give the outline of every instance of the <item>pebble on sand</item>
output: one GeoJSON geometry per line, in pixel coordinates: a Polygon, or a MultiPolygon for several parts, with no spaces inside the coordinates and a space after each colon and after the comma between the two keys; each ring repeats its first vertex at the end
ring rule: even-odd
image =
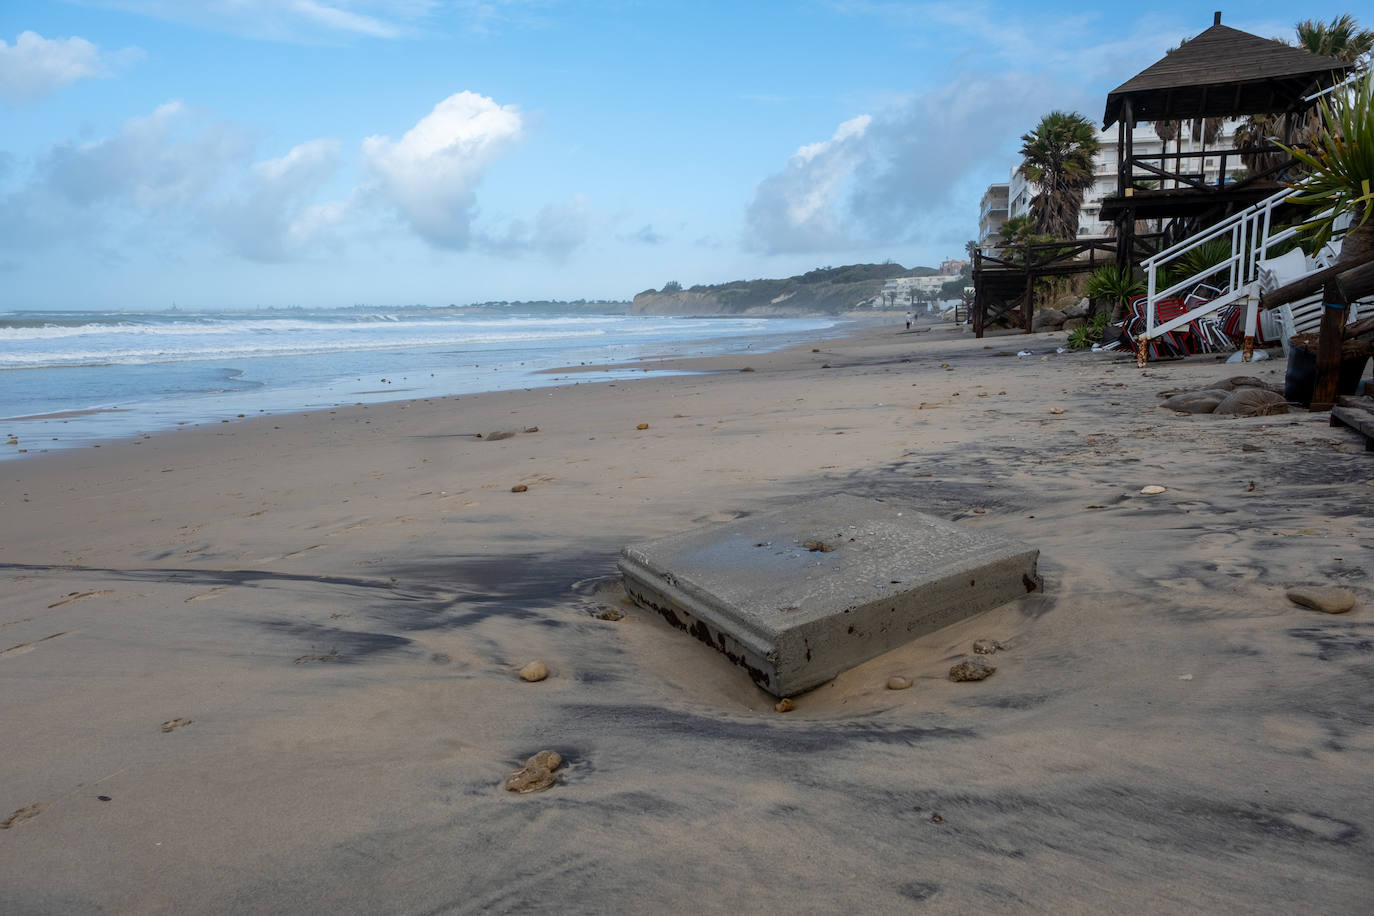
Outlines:
{"type": "Polygon", "coordinates": [[[782,698],[775,706],[775,711],[782,713],[790,712],[795,709],[795,704],[793,700],[789,698],[782,698]]]}
{"type": "Polygon", "coordinates": [[[1340,587],[1324,586],[1322,587],[1296,587],[1288,589],[1286,593],[1288,599],[1298,605],[1332,614],[1346,613],[1356,606],[1356,595],[1351,591],[1340,587]]]}
{"type": "Polygon", "coordinates": [[[888,678],[886,685],[887,689],[892,690],[902,690],[910,688],[914,682],[909,677],[898,675],[888,678]]]}
{"type": "Polygon", "coordinates": [[[545,749],[538,752],[525,761],[525,768],[542,767],[551,771],[557,770],[561,765],[563,759],[560,754],[554,751],[545,749]]]}
{"type": "Polygon", "coordinates": [[[522,484],[518,484],[511,487],[511,493],[519,493],[526,492],[528,489],[527,485],[522,484]]]}
{"type": "Polygon", "coordinates": [[[986,678],[993,674],[997,669],[984,658],[980,657],[971,657],[962,660],[951,668],[949,674],[950,679],[957,682],[964,681],[978,681],[986,678]]]}
{"type": "Polygon", "coordinates": [[[535,660],[528,663],[520,669],[519,675],[522,680],[529,682],[538,682],[547,678],[549,671],[546,665],[543,662],[535,660]]]}
{"type": "Polygon", "coordinates": [[[1159,485],[1149,485],[1142,488],[1139,492],[1143,495],[1157,495],[1166,492],[1166,488],[1159,485]]]}
{"type": "Polygon", "coordinates": [[[623,619],[624,614],[617,609],[612,607],[608,607],[601,611],[597,616],[601,620],[614,622],[623,619]]]}
{"type": "Polygon", "coordinates": [[[1000,641],[992,639],[979,639],[974,641],[972,647],[974,654],[985,655],[991,655],[1006,647],[1000,641]]]}
{"type": "Polygon", "coordinates": [[[543,750],[530,757],[523,768],[511,774],[505,782],[505,787],[508,791],[524,794],[541,791],[550,787],[555,783],[554,771],[562,764],[562,757],[556,752],[549,750],[543,750]]]}
{"type": "Polygon", "coordinates": [[[648,430],[650,427],[648,423],[641,423],[636,426],[636,430],[648,430]]]}

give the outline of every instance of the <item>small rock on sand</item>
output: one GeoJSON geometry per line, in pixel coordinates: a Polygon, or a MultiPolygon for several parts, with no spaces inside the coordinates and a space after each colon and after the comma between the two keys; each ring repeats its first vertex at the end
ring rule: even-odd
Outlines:
{"type": "Polygon", "coordinates": [[[511,487],[511,493],[519,493],[526,492],[528,489],[527,485],[522,484],[518,484],[511,487]]]}
{"type": "Polygon", "coordinates": [[[596,616],[600,619],[606,621],[618,621],[624,618],[624,614],[615,608],[605,608],[596,616]]]}
{"type": "Polygon", "coordinates": [[[650,427],[648,423],[641,423],[636,426],[636,430],[648,430],[650,427]]]}
{"type": "Polygon", "coordinates": [[[522,680],[529,682],[538,682],[543,680],[548,676],[549,671],[546,665],[540,661],[531,661],[520,669],[519,675],[522,680]]]}
{"type": "Polygon", "coordinates": [[[1287,590],[1286,595],[1289,599],[1298,605],[1332,614],[1346,613],[1355,607],[1356,597],[1354,593],[1347,589],[1329,586],[1322,587],[1295,587],[1287,590]]]}
{"type": "Polygon", "coordinates": [[[793,700],[789,698],[784,698],[775,704],[775,711],[782,713],[790,712],[795,709],[795,704],[793,700]]]}
{"type": "Polygon", "coordinates": [[[1001,642],[991,639],[979,639],[974,641],[972,647],[974,654],[985,655],[991,655],[1006,647],[1001,642]]]}
{"type": "Polygon", "coordinates": [[[888,690],[902,690],[910,688],[913,683],[912,679],[905,676],[898,675],[888,678],[886,685],[888,690]]]}
{"type": "Polygon", "coordinates": [[[951,668],[949,674],[950,679],[956,681],[978,681],[986,678],[993,674],[997,669],[985,659],[981,657],[964,658],[951,668]]]}
{"type": "Polygon", "coordinates": [[[1159,485],[1150,485],[1143,487],[1139,492],[1144,495],[1157,495],[1166,492],[1166,488],[1159,485]]]}
{"type": "Polygon", "coordinates": [[[529,758],[525,763],[525,768],[542,767],[551,771],[557,770],[562,762],[562,756],[553,750],[542,750],[529,758]]]}
{"type": "Polygon", "coordinates": [[[552,786],[556,780],[552,773],[562,764],[561,754],[550,750],[543,750],[530,757],[523,768],[511,774],[505,782],[505,787],[508,791],[524,794],[541,791],[552,786]]]}

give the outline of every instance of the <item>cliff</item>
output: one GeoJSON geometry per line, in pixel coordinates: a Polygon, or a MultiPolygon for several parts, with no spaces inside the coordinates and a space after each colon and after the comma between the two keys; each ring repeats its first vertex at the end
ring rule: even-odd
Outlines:
{"type": "Polygon", "coordinates": [[[685,290],[675,283],[667,284],[663,290],[647,290],[635,296],[632,305],[632,314],[673,315],[728,315],[781,316],[815,314],[838,314],[861,306],[876,297],[886,281],[897,277],[934,275],[936,270],[924,267],[908,269],[898,263],[843,266],[813,270],[803,275],[782,279],[764,279],[695,286],[685,290]]]}

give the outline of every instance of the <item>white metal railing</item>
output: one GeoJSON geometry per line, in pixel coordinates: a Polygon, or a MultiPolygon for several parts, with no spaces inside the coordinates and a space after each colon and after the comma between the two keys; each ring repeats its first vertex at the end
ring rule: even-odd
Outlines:
{"type": "MultiPolygon", "coordinates": [[[[1265,258],[1270,247],[1296,234],[1296,229],[1288,228],[1276,234],[1272,233],[1273,215],[1276,208],[1298,192],[1289,187],[1233,215],[1198,234],[1183,240],[1146,259],[1142,265],[1146,275],[1147,289],[1145,308],[1146,331],[1140,337],[1147,340],[1179,327],[1241,298],[1255,281],[1259,261],[1265,258]],[[1170,321],[1156,324],[1158,302],[1213,278],[1224,270],[1227,275],[1226,289],[1223,295],[1200,304],[1170,321]],[[1222,262],[1202,268],[1197,272],[1160,290],[1159,285],[1162,271],[1190,252],[1215,239],[1227,239],[1232,253],[1222,262]]],[[[1246,336],[1254,337],[1257,322],[1257,302],[1252,295],[1246,316],[1246,336]]]]}

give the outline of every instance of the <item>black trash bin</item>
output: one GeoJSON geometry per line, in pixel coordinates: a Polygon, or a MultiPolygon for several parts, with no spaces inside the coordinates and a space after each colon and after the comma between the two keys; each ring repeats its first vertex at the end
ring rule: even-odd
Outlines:
{"type": "MultiPolygon", "coordinates": [[[[1307,348],[1293,345],[1290,349],[1285,380],[1285,399],[1307,408],[1312,402],[1315,385],[1316,369],[1316,354],[1307,348]]],[[[1337,394],[1355,394],[1363,377],[1364,368],[1369,358],[1368,353],[1356,356],[1344,355],[1340,367],[1337,394]]]]}

